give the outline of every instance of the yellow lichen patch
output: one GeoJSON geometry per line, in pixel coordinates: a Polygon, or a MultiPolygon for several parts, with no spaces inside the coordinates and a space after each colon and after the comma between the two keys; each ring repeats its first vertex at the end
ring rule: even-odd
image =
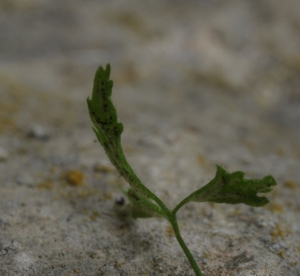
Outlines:
{"type": "Polygon", "coordinates": [[[46,180],[37,184],[37,187],[42,190],[51,190],[53,188],[53,184],[54,184],[52,180],[46,180]]]}
{"type": "Polygon", "coordinates": [[[169,224],[166,228],[166,233],[168,237],[173,237],[174,236],[174,232],[172,226],[170,225],[169,224]]]}
{"type": "Polygon", "coordinates": [[[94,221],[100,217],[100,213],[98,211],[94,211],[90,214],[90,218],[93,222],[94,221]]]}
{"type": "Polygon", "coordinates": [[[284,211],[283,207],[278,203],[274,202],[273,202],[269,205],[269,209],[274,212],[279,213],[283,213],[284,211]]]}
{"type": "Polygon", "coordinates": [[[277,148],[276,150],[276,154],[280,156],[285,156],[286,154],[286,152],[281,148],[277,148]]]}
{"type": "Polygon", "coordinates": [[[287,180],[286,182],[285,180],[284,186],[290,189],[296,189],[297,187],[296,181],[295,183],[293,180],[287,180]]]}
{"type": "Polygon", "coordinates": [[[205,166],[206,165],[206,161],[205,157],[201,154],[198,154],[197,157],[197,163],[201,166],[205,166]]]}
{"type": "Polygon", "coordinates": [[[117,268],[121,268],[123,264],[123,263],[117,260],[115,261],[115,265],[117,268]]]}
{"type": "Polygon", "coordinates": [[[104,200],[107,201],[111,200],[112,198],[112,194],[108,192],[104,192],[103,197],[104,200]]]}
{"type": "Polygon", "coordinates": [[[277,224],[276,227],[277,228],[271,231],[270,230],[270,234],[272,238],[283,237],[285,236],[285,231],[282,229],[280,224],[277,224]]]}
{"type": "Polygon", "coordinates": [[[297,249],[300,253],[300,246],[297,246],[297,249]]]}
{"type": "Polygon", "coordinates": [[[4,133],[7,129],[11,129],[15,127],[16,125],[13,118],[17,111],[17,107],[12,104],[3,102],[1,103],[0,104],[0,108],[1,112],[0,119],[0,133],[4,133]]]}
{"type": "Polygon", "coordinates": [[[84,178],[85,178],[83,173],[78,170],[70,170],[65,173],[65,178],[68,183],[73,186],[85,186],[84,178]]]}
{"type": "MultiPolygon", "coordinates": [[[[1,116],[0,119],[0,133],[1,133],[5,132],[8,128],[12,128],[15,127],[15,122],[10,118],[6,118],[8,117],[1,116]]],[[[1,105],[0,108],[1,109],[2,109],[1,105]]]]}
{"type": "Polygon", "coordinates": [[[202,254],[204,258],[209,259],[209,260],[212,259],[212,253],[208,251],[204,251],[202,254]]]}
{"type": "Polygon", "coordinates": [[[285,257],[285,252],[281,250],[282,251],[278,251],[277,254],[279,256],[284,259],[285,257]]]}
{"type": "Polygon", "coordinates": [[[294,267],[299,263],[297,262],[290,262],[289,265],[293,267],[294,267]]]}

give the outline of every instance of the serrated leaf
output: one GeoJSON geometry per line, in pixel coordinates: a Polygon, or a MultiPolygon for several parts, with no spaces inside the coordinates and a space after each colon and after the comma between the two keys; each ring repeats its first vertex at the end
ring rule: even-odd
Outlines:
{"type": "Polygon", "coordinates": [[[112,92],[113,82],[110,78],[110,65],[108,64],[105,70],[101,67],[97,69],[94,80],[94,85],[92,95],[92,97],[87,99],[88,106],[91,119],[94,125],[93,129],[99,141],[104,148],[111,162],[116,166],[118,154],[123,151],[122,150],[120,141],[121,137],[121,133],[123,132],[123,127],[122,123],[118,122],[116,110],[110,98],[112,92]]]}
{"type": "Polygon", "coordinates": [[[234,204],[243,203],[250,206],[258,207],[266,205],[270,201],[265,197],[261,197],[256,194],[261,193],[267,193],[271,191],[276,182],[272,176],[267,176],[261,179],[245,179],[243,172],[239,171],[231,173],[228,172],[220,166],[217,166],[217,170],[216,175],[208,184],[193,193],[188,197],[186,202],[190,201],[197,202],[210,202],[223,203],[234,204]]]}
{"type": "Polygon", "coordinates": [[[113,82],[110,78],[110,66],[108,63],[105,69],[100,66],[95,73],[93,89],[91,99],[89,96],[87,99],[89,114],[94,126],[93,130],[111,162],[122,176],[125,178],[135,193],[141,197],[143,196],[148,197],[151,192],[142,184],[128,163],[123,153],[121,142],[121,135],[123,131],[123,124],[119,122],[115,106],[114,105],[111,100],[113,82]]]}

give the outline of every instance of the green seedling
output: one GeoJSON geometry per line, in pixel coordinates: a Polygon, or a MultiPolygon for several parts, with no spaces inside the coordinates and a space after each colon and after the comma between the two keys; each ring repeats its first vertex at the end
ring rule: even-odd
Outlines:
{"type": "Polygon", "coordinates": [[[145,218],[159,216],[165,218],[173,228],[174,234],[197,276],[203,275],[198,265],[183,239],[180,233],[177,221],[176,214],[181,207],[189,202],[209,202],[233,204],[243,203],[250,206],[257,207],[264,206],[269,202],[267,198],[256,195],[259,193],[267,193],[271,191],[276,182],[272,176],[267,176],[261,179],[244,179],[244,173],[239,171],[230,173],[220,166],[217,166],[217,171],[215,176],[208,184],[192,193],[184,199],[172,210],[167,207],[165,203],[142,183],[126,160],[121,144],[121,135],[123,131],[123,124],[118,121],[116,109],[111,100],[113,82],[110,78],[110,65],[108,64],[105,69],[101,67],[98,68],[95,75],[92,96],[87,101],[90,117],[94,126],[93,129],[99,141],[111,162],[120,174],[128,183],[130,187],[125,193],[130,202],[127,211],[133,218],[145,218]]]}

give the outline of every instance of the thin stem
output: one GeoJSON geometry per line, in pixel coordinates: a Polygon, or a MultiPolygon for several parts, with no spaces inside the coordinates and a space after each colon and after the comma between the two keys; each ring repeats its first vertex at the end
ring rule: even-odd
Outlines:
{"type": "Polygon", "coordinates": [[[203,275],[199,267],[192,254],[188,248],[181,235],[180,232],[178,225],[177,220],[175,215],[173,215],[171,219],[169,221],[171,224],[173,228],[175,236],[185,254],[189,261],[196,275],[197,276],[203,276],[203,275]]]}
{"type": "Polygon", "coordinates": [[[119,153],[119,158],[122,162],[116,162],[116,167],[119,172],[123,173],[123,177],[127,180],[130,185],[131,183],[133,187],[137,185],[144,193],[146,193],[149,198],[156,202],[161,209],[164,216],[171,224],[173,228],[176,238],[185,254],[189,261],[196,275],[197,276],[203,276],[203,275],[198,265],[189,249],[181,236],[176,217],[176,212],[185,204],[190,201],[190,196],[181,201],[172,211],[163,203],[161,199],[152,192],[144,185],[133,171],[121,149],[119,153]],[[125,165],[130,171],[130,175],[124,174],[123,169],[125,165]]]}
{"type": "Polygon", "coordinates": [[[178,210],[184,205],[189,202],[190,202],[189,198],[191,197],[188,197],[184,199],[173,209],[172,214],[175,216],[178,210]]]}
{"type": "Polygon", "coordinates": [[[144,185],[135,173],[129,164],[122,150],[119,153],[119,157],[121,161],[120,164],[117,161],[115,166],[119,173],[122,174],[125,179],[129,184],[129,185],[133,187],[137,185],[148,197],[157,203],[157,204],[165,215],[166,220],[171,214],[171,210],[165,205],[163,201],[144,185]],[[130,169],[130,175],[124,173],[123,168],[124,166],[130,169]]]}

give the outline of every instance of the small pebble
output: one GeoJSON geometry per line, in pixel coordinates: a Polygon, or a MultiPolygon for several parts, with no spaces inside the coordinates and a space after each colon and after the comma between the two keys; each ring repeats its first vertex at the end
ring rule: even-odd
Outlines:
{"type": "Polygon", "coordinates": [[[27,136],[30,138],[33,138],[42,141],[47,141],[50,137],[50,135],[49,130],[48,130],[42,126],[38,125],[33,125],[28,132],[27,136]]]}
{"type": "Polygon", "coordinates": [[[117,197],[115,201],[115,205],[116,204],[120,206],[123,206],[125,203],[125,198],[122,196],[118,197],[117,197]]]}

